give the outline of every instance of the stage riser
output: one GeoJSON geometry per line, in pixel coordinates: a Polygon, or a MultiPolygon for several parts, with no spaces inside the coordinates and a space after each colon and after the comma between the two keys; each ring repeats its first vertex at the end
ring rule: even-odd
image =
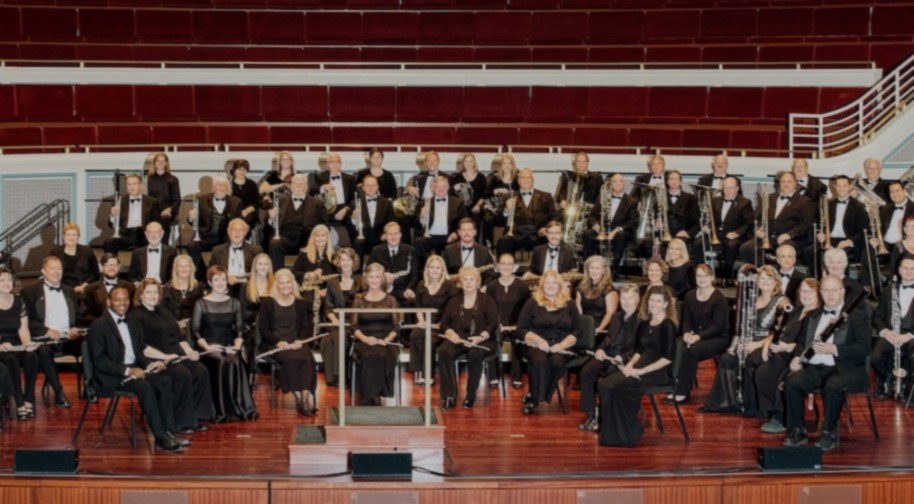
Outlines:
{"type": "Polygon", "coordinates": [[[377,426],[326,426],[326,445],[331,446],[383,446],[383,445],[408,447],[413,446],[419,447],[436,446],[444,447],[444,426],[417,427],[411,426],[381,427],[377,426]]]}

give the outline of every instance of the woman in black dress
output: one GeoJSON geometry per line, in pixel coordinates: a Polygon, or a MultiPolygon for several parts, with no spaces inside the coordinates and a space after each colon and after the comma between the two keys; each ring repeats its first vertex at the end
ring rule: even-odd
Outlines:
{"type": "Polygon", "coordinates": [[[167,155],[163,152],[154,153],[152,163],[148,166],[146,184],[147,194],[155,199],[157,204],[157,214],[154,220],[160,223],[163,229],[163,243],[168,243],[172,226],[178,216],[182,198],[179,179],[171,173],[170,162],[167,155]]]}
{"type": "Polygon", "coordinates": [[[190,256],[183,254],[175,257],[171,280],[165,284],[162,304],[170,311],[185,332],[193,312],[195,304],[203,295],[203,289],[196,279],[195,267],[190,256]]]}
{"type": "Polygon", "coordinates": [[[394,175],[383,167],[384,158],[384,154],[382,150],[378,148],[373,148],[369,151],[368,158],[368,167],[358,171],[356,175],[359,186],[367,175],[372,175],[378,180],[379,192],[383,197],[394,201],[398,196],[397,182],[394,175]]]}
{"type": "Polygon", "coordinates": [[[666,283],[673,291],[675,298],[681,301],[686,293],[695,287],[694,268],[690,260],[685,243],[681,239],[675,238],[669,242],[666,254],[666,261],[669,266],[668,270],[666,283]]]}
{"type": "Polygon", "coordinates": [[[249,227],[248,236],[258,223],[258,214],[257,210],[260,206],[260,196],[257,183],[247,177],[250,170],[250,163],[245,159],[238,159],[234,161],[229,173],[231,182],[230,189],[230,194],[241,199],[242,203],[241,218],[245,220],[249,227]]]}
{"type": "MultiPolygon", "coordinates": [[[[515,344],[517,320],[520,312],[530,295],[530,286],[515,275],[515,255],[506,253],[499,257],[498,264],[499,277],[491,281],[483,287],[482,291],[494,300],[499,309],[499,319],[500,337],[502,341],[506,339],[512,342],[511,365],[512,388],[519,389],[523,387],[522,376],[522,345],[515,344]]],[[[490,375],[490,387],[492,378],[490,375]]]]}
{"type": "Polygon", "coordinates": [[[567,284],[555,270],[545,272],[519,315],[517,333],[525,342],[524,354],[528,361],[529,377],[529,392],[522,397],[524,415],[532,415],[540,402],[550,402],[557,388],[559,379],[563,377],[567,361],[572,357],[566,354],[580,336],[581,317],[572,300],[567,284]]]}
{"type": "Polygon", "coordinates": [[[619,296],[613,284],[611,273],[604,258],[600,256],[591,256],[584,262],[584,269],[585,277],[576,288],[575,297],[577,306],[582,315],[589,315],[595,320],[595,329],[598,334],[605,333],[609,325],[611,319],[618,307],[619,301],[619,296]]]}
{"type": "Polygon", "coordinates": [[[228,295],[228,283],[226,269],[216,264],[207,270],[207,279],[211,289],[211,293],[198,300],[194,307],[191,325],[191,330],[198,347],[203,352],[202,360],[210,372],[215,410],[216,423],[233,420],[255,420],[257,415],[241,353],[243,341],[243,316],[240,301],[228,295]]]}
{"type": "Polygon", "coordinates": [[[319,275],[328,275],[336,272],[336,268],[334,265],[335,255],[335,251],[330,241],[330,230],[326,225],[320,224],[314,227],[304,248],[300,251],[297,259],[292,267],[292,272],[295,274],[297,282],[301,283],[305,274],[319,270],[319,275]]]}
{"type": "Polygon", "coordinates": [[[454,297],[448,302],[440,320],[440,330],[446,339],[438,346],[438,368],[441,384],[442,410],[450,410],[455,406],[458,389],[455,362],[462,355],[467,354],[468,374],[466,397],[463,403],[463,408],[472,408],[475,402],[477,389],[482,375],[484,360],[493,356],[497,346],[496,333],[498,325],[498,310],[493,299],[478,290],[482,280],[476,267],[463,267],[457,272],[463,293],[454,297]],[[467,342],[477,347],[467,346],[467,342]]]}
{"type": "Polygon", "coordinates": [[[669,268],[666,262],[659,258],[648,258],[643,265],[643,273],[647,280],[647,284],[642,284],[640,292],[642,298],[645,296],[648,289],[653,286],[668,287],[666,281],[668,276],[669,268]]]}
{"type": "Polygon", "coordinates": [[[482,242],[491,246],[494,242],[494,227],[506,227],[507,220],[503,212],[504,208],[504,203],[510,195],[519,190],[517,179],[517,169],[513,154],[504,153],[498,166],[498,170],[488,178],[486,188],[483,196],[485,203],[486,210],[483,215],[484,223],[482,227],[482,242]]]}
{"type": "Polygon", "coordinates": [[[480,173],[476,158],[471,152],[460,155],[457,172],[450,176],[451,194],[462,200],[470,216],[476,223],[477,230],[482,228],[482,207],[487,187],[486,177],[480,173]]]}
{"type": "Polygon", "coordinates": [[[261,298],[261,306],[258,321],[258,326],[264,342],[281,350],[271,356],[282,365],[279,371],[280,388],[285,392],[291,392],[295,399],[297,412],[304,416],[313,416],[317,410],[314,398],[314,392],[316,388],[316,374],[314,358],[310,348],[304,346],[301,341],[313,336],[313,323],[310,308],[300,297],[298,286],[291,271],[287,269],[281,269],[275,273],[275,283],[271,296],[261,298]]]}
{"type": "MultiPolygon", "coordinates": [[[[355,273],[360,267],[360,259],[354,248],[344,247],[337,251],[335,258],[335,266],[340,272],[340,277],[327,280],[324,316],[332,326],[330,336],[320,340],[320,349],[323,362],[326,382],[328,386],[337,386],[339,378],[339,341],[337,330],[339,319],[333,310],[337,308],[350,308],[361,283],[361,277],[355,273]]],[[[348,355],[348,347],[344,353],[348,355]]]]}
{"type": "Polygon", "coordinates": [[[258,183],[259,192],[262,198],[262,204],[267,202],[267,209],[271,203],[270,194],[274,192],[282,193],[289,192],[290,188],[291,179],[295,174],[294,159],[291,153],[287,151],[281,151],[274,154],[272,163],[271,170],[264,174],[258,183]]]}
{"type": "Polygon", "coordinates": [[[60,283],[73,287],[77,294],[81,294],[87,285],[98,280],[100,276],[98,259],[89,247],[78,243],[80,236],[80,227],[72,222],[63,226],[64,244],[55,246],[50,251],[50,255],[58,257],[61,261],[63,268],[63,275],[60,283]]]}
{"type": "MultiPolygon", "coordinates": [[[[410,359],[409,370],[415,374],[414,385],[424,385],[424,378],[425,330],[426,324],[431,324],[434,328],[448,302],[460,292],[454,282],[447,278],[446,264],[440,255],[432,255],[427,260],[422,278],[414,292],[408,289],[405,293],[405,298],[413,300],[415,307],[420,308],[434,308],[438,310],[428,321],[423,313],[416,313],[417,322],[416,327],[411,332],[409,338],[410,359]]],[[[438,341],[432,341],[433,347],[437,347],[438,341]]]]}
{"type": "Polygon", "coordinates": [[[638,311],[640,303],[639,289],[636,285],[626,284],[619,291],[619,302],[621,310],[615,312],[610,322],[607,336],[595,350],[594,357],[585,364],[580,373],[581,391],[580,408],[586,415],[585,421],[579,425],[578,429],[594,432],[599,429],[596,413],[596,385],[599,379],[619,371],[634,353],[636,340],[640,319],[638,311]]]}
{"type": "Polygon", "coordinates": [[[643,432],[643,427],[638,418],[643,391],[648,388],[670,383],[672,379],[671,373],[675,350],[675,339],[678,331],[673,297],[669,288],[654,286],[648,289],[645,301],[641,303],[640,314],[642,322],[639,328],[635,354],[618,373],[611,374],[599,382],[600,408],[600,444],[606,446],[634,447],[643,432]]]}
{"type": "Polygon", "coordinates": [[[35,385],[39,368],[39,358],[31,341],[26,310],[22,297],[12,295],[15,279],[11,270],[0,267],[0,362],[8,370],[11,390],[6,394],[14,398],[17,406],[17,419],[24,420],[34,417],[35,393],[35,385]],[[21,371],[24,371],[25,383],[24,389],[21,382],[21,371]]]}
{"type": "Polygon", "coordinates": [[[170,361],[181,358],[180,362],[170,365],[162,372],[172,380],[174,398],[187,398],[189,388],[192,395],[192,400],[181,400],[175,411],[175,421],[180,433],[208,430],[199,420],[214,418],[214,410],[209,372],[200,361],[200,355],[182,338],[180,329],[176,320],[170,312],[159,304],[162,286],[156,279],[146,278],[140,282],[136,290],[134,308],[128,314],[128,318],[138,320],[143,329],[143,340],[146,345],[145,356],[157,360],[170,361]]]}
{"type": "Polygon", "coordinates": [[[260,309],[262,298],[269,297],[274,285],[274,277],[272,261],[267,253],[261,253],[253,258],[251,269],[251,276],[244,289],[240,298],[245,330],[245,339],[247,343],[247,360],[250,378],[249,379],[253,385],[257,371],[257,363],[255,357],[259,350],[262,338],[257,328],[257,319],[260,309]]]}
{"type": "MultiPolygon", "coordinates": [[[[354,385],[358,389],[361,405],[381,405],[381,397],[389,398],[393,396],[396,365],[400,347],[389,343],[395,343],[401,316],[394,313],[373,313],[357,314],[353,313],[350,321],[355,339],[355,356],[359,364],[358,381],[354,385]]],[[[399,305],[394,297],[388,293],[383,266],[374,262],[366,268],[364,276],[367,291],[357,295],[353,302],[353,308],[396,309],[399,305]]]]}
{"type": "Polygon", "coordinates": [[[713,358],[723,353],[730,343],[729,306],[725,296],[718,290],[714,288],[714,273],[712,268],[705,264],[699,264],[695,272],[697,287],[685,295],[682,312],[682,327],[684,348],[679,371],[679,387],[675,396],[669,396],[667,400],[683,403],[689,401],[692,388],[695,382],[699,363],[704,360],[713,358]]]}

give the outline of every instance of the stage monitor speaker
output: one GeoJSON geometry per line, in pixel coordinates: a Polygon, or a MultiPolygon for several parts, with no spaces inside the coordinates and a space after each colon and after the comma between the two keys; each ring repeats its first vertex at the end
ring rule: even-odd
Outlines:
{"type": "Polygon", "coordinates": [[[383,480],[390,479],[407,480],[412,478],[412,452],[380,452],[376,453],[364,452],[351,452],[350,457],[351,476],[353,480],[383,480]]]}
{"type": "Polygon", "coordinates": [[[78,450],[74,449],[15,449],[14,473],[69,474],[76,474],[78,467],[78,450]]]}
{"type": "Polygon", "coordinates": [[[822,467],[822,450],[817,447],[760,447],[758,450],[758,464],[761,469],[767,471],[808,470],[820,470],[822,467]]]}

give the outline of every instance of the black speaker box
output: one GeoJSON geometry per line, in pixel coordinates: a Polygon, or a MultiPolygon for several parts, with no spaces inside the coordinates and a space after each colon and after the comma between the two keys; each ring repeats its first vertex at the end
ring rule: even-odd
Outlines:
{"type": "Polygon", "coordinates": [[[770,448],[760,447],[758,450],[758,461],[759,467],[763,470],[781,471],[794,470],[821,470],[822,466],[822,450],[817,447],[778,447],[770,448]]]}
{"type": "Polygon", "coordinates": [[[352,452],[350,456],[350,462],[351,476],[353,480],[370,480],[393,479],[406,480],[411,479],[412,471],[412,452],[394,452],[362,453],[352,452]]]}
{"type": "Polygon", "coordinates": [[[74,449],[16,449],[15,454],[14,469],[16,473],[24,473],[61,474],[66,473],[73,474],[77,472],[78,466],[78,450],[74,449]]]}

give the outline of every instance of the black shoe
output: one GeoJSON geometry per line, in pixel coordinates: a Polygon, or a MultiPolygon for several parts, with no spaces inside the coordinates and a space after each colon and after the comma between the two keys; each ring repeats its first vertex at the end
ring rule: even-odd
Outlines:
{"type": "Polygon", "coordinates": [[[58,393],[60,394],[56,394],[55,401],[55,405],[59,408],[66,409],[70,409],[71,405],[66,396],[63,392],[58,393]]]}
{"type": "Polygon", "coordinates": [[[192,441],[184,438],[177,437],[174,433],[166,432],[166,438],[178,444],[181,448],[192,445],[192,441]]]}
{"type": "Polygon", "coordinates": [[[490,389],[497,389],[499,388],[499,384],[498,380],[491,380],[488,385],[490,389]]]}
{"type": "Polygon", "coordinates": [[[469,399],[465,399],[462,405],[463,410],[464,409],[469,409],[473,408],[475,401],[476,400],[469,399]]]}
{"type": "Polygon", "coordinates": [[[327,387],[338,387],[339,383],[338,378],[334,378],[332,379],[327,381],[326,384],[327,387]]]}
{"type": "Polygon", "coordinates": [[[312,409],[306,408],[303,404],[299,403],[296,407],[297,412],[301,415],[304,416],[309,417],[314,416],[314,410],[312,409]]]}
{"type": "Polygon", "coordinates": [[[784,446],[792,447],[799,446],[803,446],[807,444],[808,440],[806,430],[801,428],[794,428],[789,431],[789,435],[783,442],[784,446]]]}
{"type": "Polygon", "coordinates": [[[888,398],[892,396],[892,391],[888,382],[882,382],[877,388],[875,395],[877,399],[884,399],[888,398]]]}
{"type": "Polygon", "coordinates": [[[522,409],[522,414],[525,416],[529,416],[534,414],[535,410],[535,406],[533,404],[527,403],[522,409]]]}
{"type": "Polygon", "coordinates": [[[523,388],[523,382],[519,380],[513,380],[511,385],[513,389],[519,389],[523,388]]]}
{"type": "Polygon", "coordinates": [[[588,416],[582,424],[579,424],[578,429],[580,430],[587,431],[591,431],[593,430],[588,427],[593,423],[595,423],[596,419],[593,415],[588,415],[588,416]]]}
{"type": "Polygon", "coordinates": [[[193,427],[179,427],[177,430],[177,434],[186,434],[184,435],[192,434],[196,431],[193,427]]]}
{"type": "Polygon", "coordinates": [[[207,426],[201,423],[197,423],[196,425],[191,428],[196,432],[205,432],[209,430],[207,426]]]}
{"type": "Polygon", "coordinates": [[[821,437],[814,445],[821,448],[823,452],[829,451],[838,447],[839,441],[836,435],[828,431],[823,431],[821,437]]]}
{"type": "Polygon", "coordinates": [[[532,403],[533,399],[532,400],[532,395],[531,393],[527,393],[522,396],[521,401],[522,404],[525,405],[532,403]]]}
{"type": "Polygon", "coordinates": [[[443,398],[441,407],[442,411],[448,411],[452,409],[456,406],[456,399],[454,398],[449,397],[447,398],[443,398]]]}
{"type": "Polygon", "coordinates": [[[183,452],[183,446],[178,442],[172,439],[166,439],[162,440],[156,440],[155,445],[155,450],[171,453],[179,453],[183,452]]]}
{"type": "Polygon", "coordinates": [[[97,394],[93,392],[94,393],[89,394],[88,399],[87,397],[88,402],[94,404],[98,403],[99,398],[98,398],[97,394]]]}

